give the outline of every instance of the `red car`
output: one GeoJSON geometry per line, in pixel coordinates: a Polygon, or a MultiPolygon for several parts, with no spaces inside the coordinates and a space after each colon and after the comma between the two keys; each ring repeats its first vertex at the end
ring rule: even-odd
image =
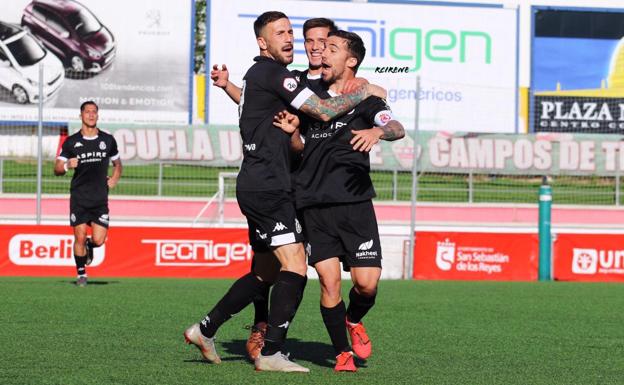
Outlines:
{"type": "Polygon", "coordinates": [[[76,72],[88,72],[97,73],[111,65],[115,56],[116,46],[114,37],[110,30],[104,26],[90,10],[76,1],[70,0],[33,0],[24,10],[21,22],[22,26],[39,38],[48,49],[60,58],[66,68],[76,72]]]}

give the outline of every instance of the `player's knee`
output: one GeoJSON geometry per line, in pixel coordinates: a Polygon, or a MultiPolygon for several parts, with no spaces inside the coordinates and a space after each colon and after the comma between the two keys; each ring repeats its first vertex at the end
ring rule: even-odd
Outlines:
{"type": "Polygon", "coordinates": [[[340,301],[341,297],[341,289],[340,282],[332,282],[327,284],[320,279],[321,289],[321,300],[324,302],[329,302],[336,303],[340,301]]]}
{"type": "Polygon", "coordinates": [[[358,293],[363,296],[370,297],[375,296],[377,292],[377,282],[357,282],[353,285],[358,293]]]}
{"type": "Polygon", "coordinates": [[[83,245],[86,241],[86,233],[76,233],[74,237],[74,243],[77,245],[83,245]]]}
{"type": "Polygon", "coordinates": [[[104,244],[105,240],[105,237],[93,237],[91,241],[94,247],[98,247],[104,244]]]}

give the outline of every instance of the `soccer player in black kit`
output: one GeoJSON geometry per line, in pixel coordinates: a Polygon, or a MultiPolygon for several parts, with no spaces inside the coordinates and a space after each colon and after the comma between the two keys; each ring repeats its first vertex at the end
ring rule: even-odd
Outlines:
{"type": "MultiPolygon", "coordinates": [[[[370,357],[372,344],[361,320],[374,305],[377,292],[377,284],[381,274],[381,249],[376,219],[371,199],[376,195],[369,175],[370,165],[368,151],[380,140],[396,140],[404,137],[404,128],[394,117],[383,99],[372,97],[362,102],[348,113],[329,122],[311,121],[302,116],[301,131],[305,139],[305,144],[299,143],[297,148],[303,150],[302,161],[296,176],[296,206],[301,210],[308,250],[308,263],[318,271],[321,287],[321,314],[337,355],[335,371],[356,371],[352,352],[363,359],[370,357]],[[341,297],[340,262],[346,271],[350,271],[353,283],[349,296],[349,305],[347,309],[341,297]],[[347,329],[351,338],[353,352],[348,342],[347,329]]],[[[354,33],[341,30],[329,33],[323,56],[322,78],[329,85],[328,96],[336,95],[349,80],[353,79],[365,54],[364,44],[359,36],[354,33]]],[[[276,125],[288,132],[293,132],[300,119],[284,111],[276,116],[276,125]]]]}
{"type": "MultiPolygon", "coordinates": [[[[308,369],[291,361],[281,352],[289,326],[301,300],[306,281],[306,260],[302,240],[302,229],[296,218],[291,196],[292,183],[290,177],[290,148],[291,136],[273,126],[273,116],[289,106],[323,121],[328,121],[350,110],[371,95],[385,95],[385,90],[369,84],[358,87],[354,92],[323,101],[308,88],[300,84],[285,67],[293,61],[293,32],[289,19],[282,12],[265,12],[256,19],[254,27],[260,54],[245,76],[239,108],[239,122],[243,144],[243,161],[237,179],[237,199],[242,212],[247,218],[251,236],[250,243],[264,242],[280,262],[281,268],[271,292],[269,315],[264,347],[255,361],[255,369],[263,371],[308,372],[308,369]]],[[[186,341],[197,346],[205,359],[216,363],[220,362],[214,344],[214,337],[218,328],[233,315],[238,313],[269,285],[251,272],[236,281],[226,294],[199,324],[192,325],[184,333],[186,341]]]]}
{"type": "MultiPolygon", "coordinates": [[[[328,33],[337,30],[334,22],[326,18],[313,18],[305,21],[303,25],[304,45],[309,67],[303,71],[295,70],[291,71],[297,81],[304,84],[318,95],[325,94],[327,87],[321,80],[321,59],[328,33]]],[[[254,311],[254,324],[250,327],[251,331],[246,344],[247,353],[250,359],[255,360],[258,356],[264,344],[264,336],[266,332],[268,317],[268,304],[269,288],[267,285],[266,292],[253,299],[254,311]]],[[[254,251],[254,258],[252,262],[252,272],[265,281],[273,284],[280,267],[279,263],[268,247],[262,243],[257,243],[252,246],[254,251]]],[[[214,86],[222,88],[226,93],[237,105],[240,101],[242,89],[229,81],[229,73],[225,64],[220,68],[215,64],[210,74],[214,86]]],[[[293,172],[299,164],[292,164],[293,172]]],[[[296,137],[300,133],[292,133],[296,137]]]]}
{"type": "Polygon", "coordinates": [[[59,176],[63,175],[70,169],[75,170],[71,181],[70,198],[70,223],[74,231],[74,255],[78,276],[76,284],[82,288],[87,285],[86,265],[90,264],[93,259],[93,249],[102,245],[105,241],[109,224],[108,191],[117,185],[122,173],[122,165],[116,142],[113,136],[97,129],[98,107],[94,101],[87,101],[80,106],[82,125],[80,131],[68,137],[63,144],[61,152],[57,158],[54,170],[55,175],[59,176]],[[111,161],[113,165],[112,177],[108,177],[108,168],[111,161]],[[92,227],[92,235],[88,237],[88,226],[92,227]]]}

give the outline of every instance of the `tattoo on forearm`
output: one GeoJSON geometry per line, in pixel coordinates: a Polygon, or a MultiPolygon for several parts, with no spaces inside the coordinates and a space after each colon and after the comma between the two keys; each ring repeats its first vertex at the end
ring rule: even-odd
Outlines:
{"type": "Polygon", "coordinates": [[[401,123],[395,120],[391,120],[384,126],[380,127],[384,133],[380,138],[387,141],[392,141],[403,138],[405,134],[404,128],[401,123]]]}
{"type": "Polygon", "coordinates": [[[366,87],[365,85],[358,88],[354,92],[327,99],[321,99],[316,94],[307,99],[300,109],[302,111],[312,117],[323,120],[330,120],[351,110],[367,97],[366,87]]]}

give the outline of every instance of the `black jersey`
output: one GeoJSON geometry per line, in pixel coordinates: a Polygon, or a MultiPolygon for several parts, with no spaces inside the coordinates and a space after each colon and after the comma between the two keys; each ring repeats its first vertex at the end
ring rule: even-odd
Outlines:
{"type": "Polygon", "coordinates": [[[295,75],[296,80],[306,86],[318,95],[320,95],[326,92],[329,86],[322,80],[321,74],[315,75],[310,75],[308,69],[303,71],[295,70],[290,71],[295,75]]]}
{"type": "Polygon", "coordinates": [[[353,137],[351,130],[369,129],[376,125],[382,126],[393,118],[390,109],[383,99],[374,96],[366,99],[349,112],[327,123],[314,120],[310,120],[302,125],[305,142],[302,161],[296,177],[296,199],[297,207],[301,208],[319,204],[357,202],[371,199],[376,195],[369,173],[370,169],[369,153],[353,150],[353,145],[349,143],[353,137]]]}
{"type": "Polygon", "coordinates": [[[243,191],[292,190],[291,180],[290,136],[277,127],[273,125],[273,118],[278,112],[287,109],[291,106],[297,109],[313,94],[311,90],[296,80],[294,75],[278,62],[268,57],[259,56],[254,59],[256,63],[248,70],[244,77],[243,88],[239,105],[239,123],[243,144],[243,161],[237,179],[237,190],[243,191]]]}
{"type": "Polygon", "coordinates": [[[86,137],[82,135],[80,131],[68,137],[63,144],[61,152],[57,159],[65,161],[71,158],[78,158],[78,165],[74,172],[71,183],[71,199],[90,205],[97,203],[107,203],[108,199],[108,186],[107,181],[109,161],[118,159],[120,155],[118,151],[117,144],[113,136],[98,129],[98,135],[91,137],[86,137]]]}

